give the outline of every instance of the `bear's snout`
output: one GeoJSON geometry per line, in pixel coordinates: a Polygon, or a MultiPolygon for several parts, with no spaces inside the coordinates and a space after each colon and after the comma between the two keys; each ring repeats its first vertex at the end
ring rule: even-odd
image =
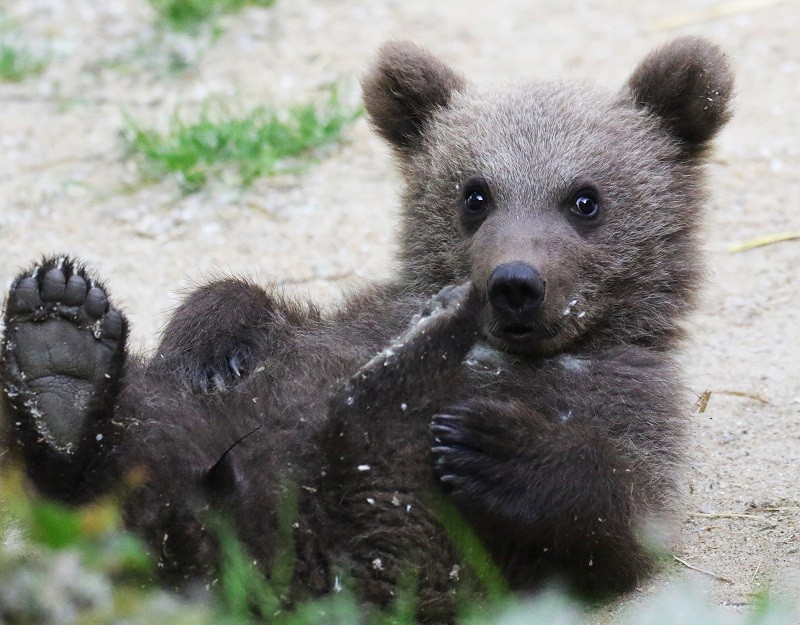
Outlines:
{"type": "Polygon", "coordinates": [[[507,323],[526,325],[530,324],[531,317],[544,301],[546,288],[545,282],[536,268],[527,263],[518,261],[501,264],[495,268],[488,279],[488,299],[496,314],[507,323]]]}

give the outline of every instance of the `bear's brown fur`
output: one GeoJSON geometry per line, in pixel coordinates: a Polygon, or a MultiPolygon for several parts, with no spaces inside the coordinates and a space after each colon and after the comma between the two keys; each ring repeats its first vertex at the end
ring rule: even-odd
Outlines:
{"type": "Polygon", "coordinates": [[[674,354],[700,275],[697,233],[703,202],[702,166],[709,141],[728,119],[733,77],[719,48],[689,36],[658,49],[643,61],[619,94],[579,84],[531,84],[497,89],[473,84],[412,43],[386,44],[364,81],[364,102],[376,130],[393,148],[405,178],[401,270],[392,282],[367,287],[330,316],[239,279],[222,280],[196,290],[175,312],[152,359],[124,354],[128,323],[84,268],[68,259],[52,258],[19,276],[8,297],[4,351],[5,388],[15,436],[33,479],[44,492],[67,501],[87,501],[132,474],[145,475],[145,484],[126,497],[127,523],[150,542],[166,576],[179,580],[209,574],[218,559],[218,546],[203,524],[209,507],[230,513],[239,537],[266,572],[274,557],[280,500],[297,488],[295,597],[329,592],[341,574],[352,580],[359,596],[381,606],[391,603],[398,578],[410,567],[419,572],[419,619],[427,623],[453,620],[455,591],[471,574],[440,521],[436,498],[451,502],[479,537],[512,587],[525,591],[556,575],[587,592],[632,588],[652,566],[641,537],[651,523],[667,517],[674,497],[686,415],[674,354]]]}

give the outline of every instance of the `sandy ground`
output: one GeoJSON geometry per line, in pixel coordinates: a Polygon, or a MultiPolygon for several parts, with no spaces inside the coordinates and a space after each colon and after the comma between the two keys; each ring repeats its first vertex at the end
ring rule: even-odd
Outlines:
{"type": "Polygon", "coordinates": [[[729,246],[762,235],[800,229],[800,47],[797,43],[799,1],[730,4],[700,1],[618,3],[606,0],[555,3],[509,0],[476,3],[456,0],[280,0],[272,10],[251,9],[225,20],[222,38],[211,46],[179,37],[160,38],[153,29],[153,13],[145,0],[16,0],[4,2],[5,14],[35,47],[49,51],[53,60],[44,74],[17,85],[0,84],[0,277],[5,284],[20,266],[43,253],[70,251],[97,266],[132,319],[136,345],[150,349],[177,291],[216,272],[246,272],[333,301],[341,289],[391,272],[399,188],[388,151],[369,131],[363,120],[347,133],[347,142],[301,176],[260,180],[245,193],[220,183],[195,196],[181,197],[173,182],[124,190],[138,179],[132,165],[123,159],[119,136],[124,112],[147,124],[164,124],[178,101],[187,109],[210,94],[249,104],[303,100],[337,79],[353,87],[379,42],[396,35],[420,41],[477,81],[526,77],[591,79],[618,86],[648,49],[679,34],[700,33],[720,42],[729,53],[738,77],[737,116],[721,136],[711,167],[712,198],[708,212],[707,247],[710,271],[706,295],[685,360],[693,393],[712,392],[706,411],[693,414],[692,459],[685,478],[687,501],[679,557],[719,578],[689,571],[677,563],[641,591],[647,593],[684,576],[703,583],[714,600],[735,610],[749,602],[752,592],[768,588],[796,596],[800,588],[800,333],[799,240],[731,254],[729,246]],[[194,69],[176,76],[167,72],[168,51],[199,61],[194,69]]]}

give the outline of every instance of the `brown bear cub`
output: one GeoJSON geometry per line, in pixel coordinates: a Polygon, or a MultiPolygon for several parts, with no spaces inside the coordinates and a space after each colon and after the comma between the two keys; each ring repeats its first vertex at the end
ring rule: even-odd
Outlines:
{"type": "Polygon", "coordinates": [[[387,44],[363,82],[365,105],[376,131],[391,144],[405,178],[400,272],[392,281],[367,287],[329,315],[234,277],[212,283],[189,295],[172,317],[152,358],[126,354],[127,320],[81,263],[54,257],[23,272],[12,285],[5,312],[4,379],[8,419],[31,478],[42,492],[66,502],[83,502],[111,489],[125,492],[126,522],[149,542],[165,576],[174,581],[212,576],[220,548],[204,522],[211,510],[229,513],[239,537],[265,573],[275,559],[281,502],[297,493],[293,599],[329,592],[348,579],[362,599],[381,606],[392,602],[397,581],[407,570],[417,571],[421,622],[452,622],[457,588],[472,581],[455,539],[442,525],[441,501],[450,502],[477,535],[512,588],[526,591],[555,576],[586,592],[624,591],[635,586],[652,564],[641,539],[646,527],[669,516],[687,421],[682,387],[674,356],[700,275],[697,233],[704,198],[703,167],[709,142],[728,119],[733,76],[719,48],[691,36],[669,43],[646,57],[620,91],[612,94],[581,84],[532,84],[494,89],[470,82],[412,43],[387,44]],[[141,477],[138,489],[129,487],[132,473],[141,477]]]}

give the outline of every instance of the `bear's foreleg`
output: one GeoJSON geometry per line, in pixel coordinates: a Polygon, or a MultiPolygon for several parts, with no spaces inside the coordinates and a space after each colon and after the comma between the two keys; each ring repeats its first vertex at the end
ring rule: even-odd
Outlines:
{"type": "Polygon", "coordinates": [[[230,390],[247,377],[270,352],[270,324],[277,312],[289,322],[301,323],[312,311],[282,302],[278,303],[260,287],[243,279],[227,278],[206,285],[192,292],[176,310],[163,333],[163,337],[155,355],[147,367],[152,371],[160,371],[186,383],[194,390],[201,393],[216,393],[230,390]]]}
{"type": "Polygon", "coordinates": [[[650,512],[657,510],[668,487],[666,466],[659,467],[655,455],[613,436],[586,420],[560,423],[547,419],[520,401],[473,399],[447,407],[434,416],[430,427],[433,438],[432,457],[435,472],[449,496],[491,542],[499,538],[515,546],[514,583],[525,587],[525,567],[520,567],[520,553],[530,550],[531,571],[549,566],[567,576],[578,587],[588,591],[629,590],[649,569],[649,558],[638,537],[650,512]]]}

